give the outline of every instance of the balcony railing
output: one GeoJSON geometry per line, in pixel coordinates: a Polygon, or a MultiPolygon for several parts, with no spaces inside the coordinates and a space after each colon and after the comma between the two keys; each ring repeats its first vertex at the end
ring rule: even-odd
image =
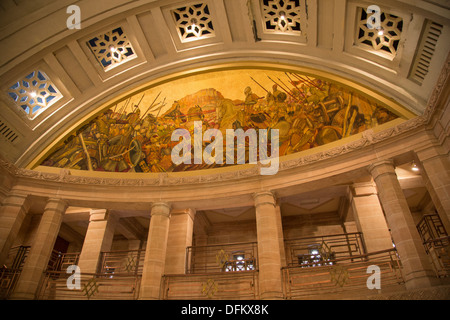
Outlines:
{"type": "Polygon", "coordinates": [[[133,275],[116,273],[112,279],[109,275],[94,273],[80,273],[79,288],[75,286],[76,282],[72,273],[67,273],[64,271],[47,271],[37,294],[37,298],[41,300],[133,300],[138,299],[141,279],[141,275],[133,275]]]}
{"type": "Polygon", "coordinates": [[[431,262],[435,272],[438,277],[446,277],[450,276],[450,238],[438,214],[427,214],[429,215],[424,215],[417,225],[417,229],[421,237],[423,244],[431,262]]]}
{"type": "Polygon", "coordinates": [[[107,274],[111,277],[118,273],[121,274],[142,274],[144,264],[145,250],[143,249],[141,250],[129,250],[102,252],[100,267],[98,271],[102,274],[107,274]]]}
{"type": "Polygon", "coordinates": [[[7,299],[14,289],[16,285],[22,270],[25,261],[30,249],[30,246],[19,246],[11,248],[8,256],[8,260],[5,266],[0,267],[0,299],[7,299]]]}
{"type": "Polygon", "coordinates": [[[450,236],[445,236],[447,237],[443,237],[429,240],[424,242],[425,249],[431,261],[432,265],[437,277],[450,277],[450,236]]]}
{"type": "Polygon", "coordinates": [[[7,299],[14,289],[18,279],[21,273],[21,269],[11,269],[3,268],[1,269],[0,270],[0,299],[7,299]]]}
{"type": "Polygon", "coordinates": [[[287,266],[305,266],[303,267],[318,266],[332,264],[332,260],[343,258],[348,258],[352,261],[356,261],[361,258],[361,255],[365,253],[365,247],[362,236],[362,233],[356,232],[358,233],[350,233],[329,235],[323,236],[307,237],[285,240],[285,244],[286,260],[287,266]]]}
{"type": "Polygon", "coordinates": [[[417,225],[417,229],[423,241],[425,242],[430,240],[448,236],[447,232],[438,214],[428,214],[424,215],[417,225]]]}
{"type": "Polygon", "coordinates": [[[47,268],[47,271],[65,271],[71,265],[77,265],[80,253],[79,252],[73,253],[62,253],[58,251],[54,250],[53,250],[51,254],[47,268]]]}
{"type": "Polygon", "coordinates": [[[202,246],[192,246],[187,248],[186,270],[186,274],[199,273],[228,272],[243,271],[253,271],[257,270],[257,260],[258,262],[257,246],[257,242],[247,242],[245,243],[240,243],[222,244],[202,246]]]}
{"type": "MultiPolygon", "coordinates": [[[[353,298],[358,294],[374,294],[369,289],[367,285],[368,273],[368,267],[375,264],[379,269],[380,289],[403,289],[404,278],[401,271],[402,267],[396,253],[395,249],[381,251],[352,257],[352,259],[344,258],[329,260],[330,264],[321,266],[309,267],[305,265],[300,266],[283,268],[283,282],[285,299],[317,299],[323,297],[328,298],[332,298],[334,293],[340,298],[347,296],[353,298]]],[[[314,262],[309,265],[313,266],[314,262]]]]}
{"type": "Polygon", "coordinates": [[[246,299],[250,300],[259,299],[258,272],[255,271],[251,272],[221,272],[201,274],[171,275],[163,275],[160,298],[164,300],[197,300],[212,299],[217,300],[222,299],[227,300],[242,299],[246,299]]]}

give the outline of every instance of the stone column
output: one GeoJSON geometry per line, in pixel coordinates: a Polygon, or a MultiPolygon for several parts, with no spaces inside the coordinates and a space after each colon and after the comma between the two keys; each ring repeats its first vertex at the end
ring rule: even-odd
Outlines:
{"type": "Polygon", "coordinates": [[[140,299],[149,299],[156,300],[160,298],[160,292],[161,278],[164,272],[168,237],[169,230],[170,214],[171,209],[169,204],[164,202],[159,202],[152,205],[150,223],[143,269],[140,292],[140,299]]]}
{"type": "Polygon", "coordinates": [[[373,252],[380,251],[393,248],[391,236],[382,208],[377,195],[376,187],[370,183],[359,183],[352,186],[351,203],[358,231],[363,233],[364,240],[368,253],[373,252]]]}
{"type": "Polygon", "coordinates": [[[450,234],[450,161],[447,155],[440,151],[438,147],[433,146],[416,152],[417,156],[420,161],[419,166],[423,168],[422,174],[426,187],[437,210],[441,220],[448,234],[450,234]]]}
{"type": "Polygon", "coordinates": [[[47,203],[27,258],[24,265],[16,287],[10,299],[34,299],[37,289],[46,269],[62,222],[63,216],[67,208],[67,202],[60,199],[49,199],[47,203]]]}
{"type": "Polygon", "coordinates": [[[165,274],[184,274],[186,265],[186,248],[192,245],[194,215],[195,217],[195,210],[190,209],[179,211],[172,211],[170,219],[169,233],[167,245],[167,253],[165,263],[165,274]]]}
{"type": "Polygon", "coordinates": [[[396,175],[394,166],[392,161],[380,161],[369,166],[369,170],[375,181],[378,190],[378,194],[388,222],[394,242],[402,263],[406,287],[412,289],[431,286],[439,283],[433,272],[418,232],[415,225],[406,200],[396,175]]]}
{"type": "Polygon", "coordinates": [[[27,195],[17,195],[11,194],[3,202],[3,204],[0,208],[0,267],[5,263],[12,245],[18,233],[28,211],[30,207],[30,201],[27,195]]]}
{"type": "Polygon", "coordinates": [[[87,273],[96,273],[101,262],[101,252],[110,251],[114,235],[115,228],[118,218],[105,209],[95,209],[90,211],[89,225],[86,234],[80,255],[78,265],[82,274],[87,273]]]}
{"type": "Polygon", "coordinates": [[[263,191],[254,194],[255,207],[256,211],[257,238],[258,244],[258,259],[259,281],[260,299],[282,299],[282,294],[281,261],[278,221],[279,210],[277,213],[275,198],[271,191],[263,191]]]}
{"type": "Polygon", "coordinates": [[[283,267],[287,265],[286,258],[284,242],[284,236],[283,232],[282,221],[281,208],[279,204],[277,204],[275,208],[276,210],[277,227],[278,231],[280,256],[281,266],[283,267]]]}

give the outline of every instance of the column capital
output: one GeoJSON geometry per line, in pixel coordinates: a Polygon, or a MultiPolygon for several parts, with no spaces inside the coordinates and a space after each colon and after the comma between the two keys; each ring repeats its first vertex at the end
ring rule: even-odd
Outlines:
{"type": "Polygon", "coordinates": [[[90,216],[89,221],[102,221],[107,220],[110,214],[108,209],[90,209],[90,216]]]}
{"type": "Polygon", "coordinates": [[[253,198],[255,203],[255,207],[257,207],[264,204],[268,204],[274,206],[275,208],[276,204],[276,198],[275,194],[271,191],[265,190],[263,191],[261,191],[253,193],[253,198]]]}
{"type": "Polygon", "coordinates": [[[194,220],[196,213],[196,209],[190,208],[186,208],[188,209],[184,209],[172,210],[170,213],[171,216],[179,215],[183,215],[186,214],[193,220],[194,220]]]}
{"type": "Polygon", "coordinates": [[[170,216],[171,208],[171,204],[166,202],[156,202],[151,204],[151,216],[158,215],[166,216],[168,217],[170,216]]]}
{"type": "Polygon", "coordinates": [[[354,184],[350,186],[351,191],[350,196],[353,197],[376,195],[378,194],[377,189],[375,184],[372,181],[370,182],[354,183],[354,184]]]}
{"type": "Polygon", "coordinates": [[[371,164],[368,168],[368,170],[372,176],[374,180],[378,178],[380,175],[389,174],[396,174],[395,172],[395,168],[394,163],[392,159],[386,159],[388,160],[383,160],[377,161],[371,164]]]}
{"type": "Polygon", "coordinates": [[[69,204],[67,200],[61,198],[51,197],[50,199],[49,197],[46,203],[46,208],[50,208],[63,212],[68,208],[69,204]]]}
{"type": "Polygon", "coordinates": [[[431,145],[415,150],[418,159],[422,162],[430,160],[434,158],[440,157],[442,156],[446,157],[447,155],[445,151],[444,150],[443,151],[441,146],[434,145],[431,145]]]}
{"type": "Polygon", "coordinates": [[[26,206],[26,211],[28,211],[28,209],[31,205],[31,201],[28,195],[10,193],[3,201],[2,206],[6,206],[19,207],[26,206]]]}

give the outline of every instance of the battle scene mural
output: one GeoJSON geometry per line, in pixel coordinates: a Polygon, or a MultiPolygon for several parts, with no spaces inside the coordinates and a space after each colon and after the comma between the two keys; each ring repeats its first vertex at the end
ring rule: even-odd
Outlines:
{"type": "MultiPolygon", "coordinates": [[[[109,109],[104,110],[88,123],[83,125],[56,146],[40,165],[62,168],[96,171],[119,172],[177,172],[222,167],[230,164],[193,164],[174,164],[171,158],[171,150],[178,142],[171,141],[171,133],[178,128],[183,128],[192,133],[194,121],[201,121],[203,132],[211,128],[219,129],[225,137],[225,129],[279,129],[279,156],[289,155],[340,140],[401,117],[380,104],[375,100],[339,83],[297,73],[268,70],[229,70],[188,77],[153,87],[116,102],[109,109]]],[[[204,141],[203,148],[209,143],[204,141]]]]}

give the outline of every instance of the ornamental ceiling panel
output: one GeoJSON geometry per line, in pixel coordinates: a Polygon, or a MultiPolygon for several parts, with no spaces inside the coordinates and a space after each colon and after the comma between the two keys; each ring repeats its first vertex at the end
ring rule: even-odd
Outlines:
{"type": "MultiPolygon", "coordinates": [[[[41,166],[92,171],[123,172],[182,172],[227,167],[241,163],[250,163],[251,139],[244,140],[244,153],[233,152],[234,162],[225,161],[209,163],[205,160],[198,164],[193,157],[196,148],[205,151],[214,140],[217,151],[220,146],[219,134],[223,134],[222,149],[226,149],[225,137],[227,129],[248,131],[253,129],[261,136],[261,130],[278,130],[278,141],[268,137],[267,145],[277,144],[280,159],[303,152],[314,152],[315,148],[331,147],[356,138],[367,130],[377,131],[415,116],[405,109],[379,94],[341,78],[319,76],[286,69],[230,69],[200,73],[168,81],[128,95],[110,103],[89,121],[79,125],[77,130],[61,138],[48,153],[37,162],[41,166]],[[178,128],[186,131],[189,140],[188,161],[176,164],[172,156],[172,151],[179,142],[178,138],[173,140],[172,135],[178,128]],[[194,141],[196,124],[204,134],[209,129],[216,129],[215,140],[201,139],[200,146],[194,141]],[[238,156],[246,158],[240,162],[238,156]]],[[[261,160],[260,149],[257,159],[261,160]]]]}

